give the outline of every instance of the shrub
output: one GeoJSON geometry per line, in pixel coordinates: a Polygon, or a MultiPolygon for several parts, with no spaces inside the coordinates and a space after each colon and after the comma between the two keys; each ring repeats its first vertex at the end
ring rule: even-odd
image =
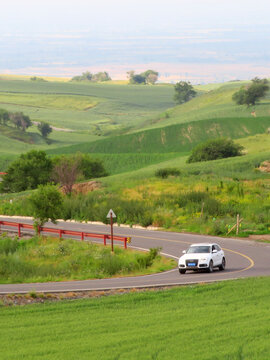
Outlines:
{"type": "Polygon", "coordinates": [[[0,254],[4,254],[6,255],[15,253],[19,245],[18,239],[17,238],[13,239],[9,238],[4,235],[3,234],[0,238],[0,254]]]}
{"type": "Polygon", "coordinates": [[[205,161],[220,159],[225,158],[238,156],[242,155],[241,151],[244,150],[242,146],[233,142],[232,140],[224,138],[209,140],[205,142],[198,145],[193,149],[191,154],[187,161],[189,163],[205,161]]]}
{"type": "Polygon", "coordinates": [[[168,178],[168,176],[180,176],[181,173],[179,169],[175,168],[161,168],[163,169],[159,169],[155,172],[155,176],[158,177],[160,177],[164,179],[164,178],[168,178]]]}
{"type": "Polygon", "coordinates": [[[42,184],[46,184],[49,180],[51,175],[52,167],[52,163],[44,151],[32,150],[22,155],[21,154],[19,158],[11,163],[7,170],[7,172],[1,185],[1,192],[17,192],[37,188],[38,185],[42,184]]]}

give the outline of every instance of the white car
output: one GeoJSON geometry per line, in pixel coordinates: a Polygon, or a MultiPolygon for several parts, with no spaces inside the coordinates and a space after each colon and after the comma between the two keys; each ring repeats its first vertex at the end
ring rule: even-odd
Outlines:
{"type": "Polygon", "coordinates": [[[185,274],[187,270],[198,270],[205,269],[209,272],[213,272],[213,268],[217,267],[221,270],[225,270],[226,262],[225,256],[223,251],[219,245],[215,243],[201,243],[197,244],[193,244],[185,251],[183,251],[184,255],[179,258],[178,265],[179,271],[181,274],[185,274]]]}

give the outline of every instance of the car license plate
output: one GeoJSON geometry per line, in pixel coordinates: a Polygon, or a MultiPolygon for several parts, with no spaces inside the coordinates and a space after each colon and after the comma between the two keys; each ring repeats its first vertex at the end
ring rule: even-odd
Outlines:
{"type": "Polygon", "coordinates": [[[194,263],[188,263],[188,266],[196,266],[196,264],[194,263]]]}

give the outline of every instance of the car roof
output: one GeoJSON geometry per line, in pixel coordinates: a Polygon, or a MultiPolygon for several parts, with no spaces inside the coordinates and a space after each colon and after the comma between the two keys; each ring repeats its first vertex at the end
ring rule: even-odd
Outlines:
{"type": "Polygon", "coordinates": [[[215,243],[198,243],[196,244],[191,244],[190,247],[197,246],[206,246],[219,245],[215,243]]]}

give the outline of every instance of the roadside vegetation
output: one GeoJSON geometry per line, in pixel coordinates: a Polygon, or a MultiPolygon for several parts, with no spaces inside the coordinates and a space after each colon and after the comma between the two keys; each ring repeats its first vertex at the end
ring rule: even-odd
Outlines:
{"type": "Polygon", "coordinates": [[[221,282],[209,285],[194,285],[159,291],[149,291],[111,296],[95,299],[55,302],[17,307],[2,307],[0,312],[1,336],[1,353],[4,359],[32,359],[43,358],[47,360],[61,359],[64,355],[67,360],[77,358],[82,359],[159,359],[168,360],[181,357],[191,360],[200,359],[204,360],[215,359],[217,354],[219,360],[249,360],[270,358],[269,331],[269,301],[270,277],[221,282]]]}
{"type": "Polygon", "coordinates": [[[0,236],[0,283],[23,283],[55,281],[94,279],[125,275],[136,275],[147,274],[167,270],[175,267],[175,261],[159,256],[160,249],[156,248],[144,253],[128,249],[128,251],[116,246],[114,253],[111,253],[110,246],[106,247],[89,242],[82,242],[74,240],[49,238],[43,237],[34,237],[30,239],[13,239],[4,234],[0,236]]]}

